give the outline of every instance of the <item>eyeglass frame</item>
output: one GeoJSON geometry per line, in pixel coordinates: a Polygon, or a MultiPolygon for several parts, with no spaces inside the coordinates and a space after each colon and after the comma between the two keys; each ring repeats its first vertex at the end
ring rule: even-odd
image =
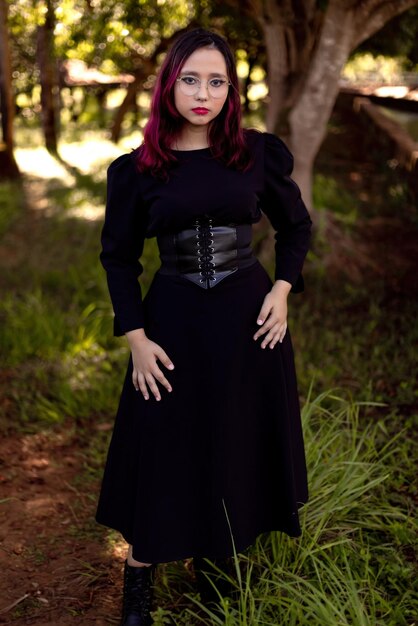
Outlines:
{"type": "MultiPolygon", "coordinates": [[[[203,81],[198,77],[191,74],[184,74],[176,78],[176,82],[179,82],[179,87],[183,79],[189,77],[195,79],[197,82],[198,86],[195,93],[190,94],[190,97],[195,96],[200,90],[203,81]]],[[[209,81],[218,79],[219,80],[225,80],[225,83],[229,88],[230,86],[235,87],[230,80],[219,77],[214,77],[210,79],[205,81],[206,83],[206,87],[208,94],[215,99],[223,97],[221,96],[213,96],[209,90],[209,81]]],[[[183,95],[189,95],[184,93],[182,91],[183,95]]],[[[230,90],[228,89],[226,93],[230,90]]]]}

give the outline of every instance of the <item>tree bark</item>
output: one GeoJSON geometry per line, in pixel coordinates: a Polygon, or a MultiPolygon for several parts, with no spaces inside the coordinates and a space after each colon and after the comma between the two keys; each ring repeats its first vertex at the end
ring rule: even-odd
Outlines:
{"type": "Polygon", "coordinates": [[[54,53],[54,14],[51,0],[46,0],[47,11],[44,24],[38,26],[37,33],[37,60],[40,72],[41,92],[41,103],[42,109],[41,114],[45,143],[47,150],[53,154],[57,154],[58,150],[58,113],[56,103],[56,96],[58,88],[58,79],[54,53]]]}
{"type": "Polygon", "coordinates": [[[12,86],[12,78],[9,43],[7,26],[8,4],[6,0],[0,0],[0,104],[2,135],[2,143],[0,143],[0,178],[5,179],[19,178],[20,174],[14,155],[13,149],[14,145],[13,127],[14,113],[14,102],[12,86]]]}
{"type": "Polygon", "coordinates": [[[267,74],[269,93],[269,102],[267,111],[266,124],[267,130],[274,132],[278,123],[279,117],[284,107],[289,62],[287,54],[285,27],[276,2],[273,0],[267,0],[265,4],[265,10],[259,18],[263,28],[267,54],[267,74]]]}
{"type": "Polygon", "coordinates": [[[312,174],[314,160],[326,133],[327,126],[339,89],[339,77],[349,55],[354,32],[354,16],[352,12],[345,9],[339,2],[331,1],[328,6],[324,21],[320,40],[313,59],[301,94],[289,115],[289,126],[290,130],[289,143],[295,158],[294,178],[298,182],[308,208],[313,209],[312,194],[312,174]]]}
{"type": "Polygon", "coordinates": [[[244,1],[244,9],[253,12],[253,16],[262,26],[265,38],[268,60],[270,99],[266,120],[266,129],[278,133],[284,108],[289,107],[287,140],[295,158],[295,167],[293,175],[301,188],[304,199],[309,208],[313,210],[312,193],[312,176],[314,160],[326,133],[326,127],[338,94],[340,73],[352,51],[363,41],[383,27],[390,19],[417,4],[418,0],[366,0],[360,3],[349,0],[329,0],[325,14],[321,11],[313,0],[303,0],[299,6],[289,0],[268,0],[264,2],[244,1]]]}
{"type": "Polygon", "coordinates": [[[135,76],[135,80],[128,85],[125,96],[114,116],[111,131],[111,140],[116,143],[119,141],[121,133],[123,120],[127,112],[134,107],[137,93],[139,88],[145,78],[141,71],[140,75],[135,76]]]}

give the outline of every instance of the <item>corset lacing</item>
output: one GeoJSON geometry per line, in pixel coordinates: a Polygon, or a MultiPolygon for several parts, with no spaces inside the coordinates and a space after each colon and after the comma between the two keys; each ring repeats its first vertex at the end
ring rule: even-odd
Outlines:
{"type": "Polygon", "coordinates": [[[199,282],[204,284],[205,280],[215,281],[218,279],[214,276],[215,272],[215,263],[213,262],[214,256],[214,250],[213,243],[214,243],[212,227],[213,219],[208,219],[207,224],[201,224],[200,219],[195,219],[195,225],[197,244],[197,250],[199,273],[201,277],[199,282]]]}

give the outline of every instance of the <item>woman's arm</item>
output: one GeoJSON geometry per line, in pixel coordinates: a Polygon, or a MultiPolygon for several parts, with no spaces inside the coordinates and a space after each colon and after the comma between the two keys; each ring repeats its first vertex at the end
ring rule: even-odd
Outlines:
{"type": "Polygon", "coordinates": [[[143,250],[146,227],[146,213],[141,203],[138,176],[132,154],[126,154],[115,160],[108,169],[107,199],[105,218],[101,236],[102,248],[100,259],[106,271],[109,291],[115,315],[114,322],[114,334],[119,337],[125,333],[131,350],[133,363],[132,381],[136,390],[141,390],[145,399],[150,399],[147,385],[157,400],[161,399],[160,391],[156,383],[157,380],[170,392],[171,386],[156,362],[158,358],[169,370],[174,367],[166,353],[159,345],[147,338],[144,327],[144,319],[141,288],[137,278],[144,271],[139,259],[143,250]]]}
{"type": "Polygon", "coordinates": [[[264,165],[265,179],[263,192],[261,196],[261,208],[269,219],[275,231],[275,283],[264,301],[256,323],[262,327],[253,336],[255,340],[265,334],[260,347],[265,348],[268,344],[272,349],[278,341],[282,343],[287,327],[287,297],[290,292],[303,292],[304,286],[302,267],[310,245],[312,221],[301,197],[299,188],[290,176],[293,169],[293,157],[283,142],[272,134],[264,133],[265,141],[265,161],[264,165]]]}
{"type": "Polygon", "coordinates": [[[143,250],[146,226],[146,214],[141,204],[138,177],[133,159],[131,154],[125,154],[111,163],[107,173],[107,197],[105,218],[101,236],[102,250],[100,256],[100,260],[107,274],[107,282],[115,316],[114,321],[114,336],[120,336],[131,330],[144,327],[144,321],[142,305],[142,293],[138,278],[143,273],[143,267],[139,260],[143,250]]]}

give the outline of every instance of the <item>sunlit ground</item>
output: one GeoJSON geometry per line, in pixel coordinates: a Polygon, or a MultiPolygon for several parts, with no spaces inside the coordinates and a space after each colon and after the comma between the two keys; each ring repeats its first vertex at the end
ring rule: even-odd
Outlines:
{"type": "MultiPolygon", "coordinates": [[[[93,220],[101,219],[103,215],[103,203],[95,206],[89,193],[83,188],[78,188],[77,175],[92,176],[95,181],[105,180],[107,168],[111,161],[122,154],[129,152],[141,143],[142,137],[139,132],[135,132],[123,138],[117,145],[105,138],[102,132],[86,132],[83,140],[70,142],[64,141],[59,144],[59,151],[60,159],[54,158],[41,144],[25,147],[21,145],[16,148],[15,154],[20,170],[25,175],[50,182],[68,189],[74,205],[60,216],[65,219],[76,217],[80,219],[93,220]]],[[[42,209],[47,208],[41,199],[37,207],[42,209]]],[[[49,207],[49,212],[54,212],[54,208],[49,207]]]]}

